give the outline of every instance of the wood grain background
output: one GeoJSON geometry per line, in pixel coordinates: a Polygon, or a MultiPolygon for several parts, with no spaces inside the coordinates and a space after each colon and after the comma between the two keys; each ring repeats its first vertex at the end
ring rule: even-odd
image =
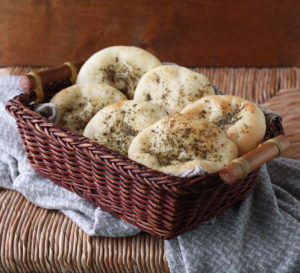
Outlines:
{"type": "Polygon", "coordinates": [[[112,45],[134,45],[142,47],[148,50],[164,61],[176,62],[188,66],[295,66],[300,65],[300,0],[281,1],[277,0],[228,0],[224,1],[192,0],[181,1],[162,0],[124,1],[120,0],[84,1],[67,0],[63,1],[55,0],[0,0],[0,66],[15,65],[34,65],[41,66],[56,65],[68,60],[85,59],[100,49],[112,45]]]}

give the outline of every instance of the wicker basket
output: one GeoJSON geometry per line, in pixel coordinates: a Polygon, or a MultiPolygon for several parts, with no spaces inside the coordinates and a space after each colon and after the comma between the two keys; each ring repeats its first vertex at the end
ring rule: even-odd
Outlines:
{"type": "MultiPolygon", "coordinates": [[[[244,199],[255,186],[258,170],[251,173],[246,177],[237,181],[231,185],[224,183],[219,177],[218,173],[188,178],[181,178],[153,170],[105,147],[91,141],[83,136],[63,128],[31,110],[32,103],[36,98],[35,90],[30,90],[9,101],[6,106],[7,111],[16,119],[17,126],[24,145],[29,162],[36,171],[45,177],[73,192],[113,215],[128,222],[153,235],[169,239],[181,234],[195,227],[200,223],[213,218],[235,203],[244,199]]],[[[69,79],[65,79],[43,85],[45,97],[43,101],[48,101],[55,93],[72,84],[69,79]]],[[[283,133],[281,119],[277,118],[268,126],[265,139],[268,139],[283,133]]]]}

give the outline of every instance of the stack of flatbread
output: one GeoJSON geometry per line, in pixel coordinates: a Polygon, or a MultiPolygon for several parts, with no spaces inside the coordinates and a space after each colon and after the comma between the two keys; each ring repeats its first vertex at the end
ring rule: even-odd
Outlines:
{"type": "Polygon", "coordinates": [[[57,93],[50,102],[55,104],[61,115],[60,125],[83,135],[100,144],[108,147],[130,158],[151,168],[175,175],[199,167],[209,173],[216,172],[235,158],[252,150],[263,140],[266,129],[265,117],[261,110],[253,103],[236,96],[224,95],[216,95],[213,86],[205,76],[189,69],[178,65],[163,65],[155,56],[140,48],[128,46],[114,46],[102,50],[91,56],[80,69],[76,84],[57,93]]]}

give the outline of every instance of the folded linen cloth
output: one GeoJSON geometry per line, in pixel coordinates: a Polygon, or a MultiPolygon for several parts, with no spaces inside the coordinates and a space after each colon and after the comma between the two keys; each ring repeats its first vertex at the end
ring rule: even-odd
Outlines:
{"type": "MultiPolygon", "coordinates": [[[[300,262],[300,161],[280,158],[274,160],[263,166],[259,174],[257,185],[252,193],[243,201],[233,206],[217,217],[174,239],[165,241],[166,256],[171,273],[214,272],[281,272],[299,272],[300,262]]],[[[0,81],[0,187],[11,189],[21,192],[26,198],[38,206],[50,209],[58,209],[90,235],[109,236],[128,236],[138,233],[139,229],[116,218],[96,207],[83,199],[37,174],[28,164],[15,124],[15,120],[6,113],[4,106],[6,101],[21,92],[18,86],[19,77],[13,76],[1,76],[0,81]]]]}

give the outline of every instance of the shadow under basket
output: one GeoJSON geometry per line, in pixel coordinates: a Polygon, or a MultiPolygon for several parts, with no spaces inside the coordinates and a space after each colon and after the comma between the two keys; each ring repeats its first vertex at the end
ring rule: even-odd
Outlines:
{"type": "MultiPolygon", "coordinates": [[[[113,215],[153,235],[167,239],[173,238],[195,227],[202,222],[212,219],[235,203],[244,199],[254,188],[259,169],[252,172],[244,178],[237,181],[233,184],[229,185],[222,181],[217,173],[186,178],[181,178],[163,173],[149,168],[105,147],[91,141],[83,136],[63,128],[30,109],[36,98],[35,92],[31,90],[7,102],[6,109],[16,120],[17,126],[25,148],[28,159],[31,165],[38,173],[47,178],[73,192],[113,215]]],[[[45,103],[58,91],[71,85],[70,80],[65,79],[43,85],[45,103]]],[[[283,133],[280,116],[268,124],[265,140],[272,138],[283,133]]]]}

